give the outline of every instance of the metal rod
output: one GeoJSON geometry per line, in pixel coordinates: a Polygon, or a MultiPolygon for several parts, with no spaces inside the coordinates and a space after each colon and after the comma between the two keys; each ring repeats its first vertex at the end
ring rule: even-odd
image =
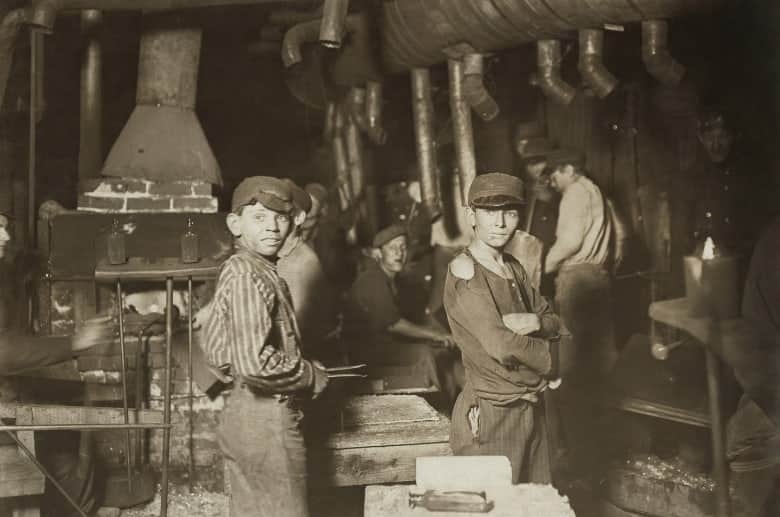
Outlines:
{"type": "Polygon", "coordinates": [[[193,330],[192,323],[193,315],[192,311],[193,295],[193,286],[192,277],[188,277],[188,386],[189,418],[189,435],[188,439],[189,457],[189,490],[193,493],[194,473],[194,425],[193,400],[194,396],[193,391],[193,361],[192,357],[193,343],[193,330]]]}
{"type": "Polygon", "coordinates": [[[36,234],[35,227],[35,211],[36,169],[36,135],[38,95],[36,91],[39,85],[37,76],[39,72],[39,54],[38,49],[42,36],[38,29],[30,28],[30,58],[29,113],[28,142],[28,181],[27,218],[28,246],[32,249],[35,245],[36,234]]]}
{"type": "Polygon", "coordinates": [[[450,105],[455,143],[456,159],[460,181],[462,206],[466,204],[468,190],[473,180],[476,176],[476,166],[472,125],[471,118],[471,108],[465,101],[463,95],[463,64],[460,60],[450,59],[448,63],[450,90],[450,105]]]}
{"type": "Polygon", "coordinates": [[[432,214],[439,212],[439,185],[434,123],[434,108],[431,93],[430,71],[426,68],[416,68],[411,71],[412,103],[417,156],[422,200],[432,214]]]}
{"type": "MultiPolygon", "coordinates": [[[[118,311],[119,335],[121,359],[123,403],[123,416],[125,424],[129,424],[128,393],[127,392],[127,372],[125,339],[123,313],[123,296],[121,284],[121,280],[118,279],[116,283],[116,292],[118,311]]],[[[128,487],[128,492],[132,492],[131,442],[131,434],[129,428],[125,434],[125,458],[128,487]]]]}
{"type": "Polygon", "coordinates": [[[128,424],[61,424],[39,425],[0,425],[0,432],[6,431],[80,431],[84,430],[89,431],[132,429],[164,429],[172,427],[170,424],[149,423],[132,423],[128,424]]]}
{"type": "Polygon", "coordinates": [[[34,464],[38,469],[55,487],[75,510],[83,517],[88,517],[77,502],[75,502],[67,492],[51,474],[46,469],[37,459],[34,454],[13,432],[7,431],[7,434],[13,439],[16,444],[34,464]]]}
{"type": "MultiPolygon", "coordinates": [[[[721,517],[731,517],[730,506],[728,472],[727,468],[720,389],[720,366],[717,358],[709,348],[705,348],[707,381],[711,430],[712,436],[713,473],[716,484],[716,516],[721,517]]],[[[719,330],[717,321],[714,317],[711,333],[719,336],[719,330]]]]}
{"type": "Polygon", "coordinates": [[[345,20],[349,6],[349,0],[324,0],[323,9],[319,36],[319,40],[322,45],[329,48],[340,48],[345,31],[345,20]]]}
{"type": "MultiPolygon", "coordinates": [[[[166,280],[166,316],[165,339],[166,347],[165,358],[164,395],[163,422],[170,426],[171,420],[171,372],[173,317],[172,311],[173,305],[173,278],[169,276],[166,280]]],[[[166,427],[163,432],[162,457],[161,490],[161,517],[167,517],[168,499],[168,484],[170,445],[170,427],[166,427]]]]}
{"type": "MultiPolygon", "coordinates": [[[[143,350],[144,346],[143,330],[137,337],[137,344],[135,364],[136,371],[135,398],[135,416],[137,421],[143,406],[143,389],[145,385],[145,374],[144,376],[145,367],[143,350]]],[[[143,430],[138,430],[135,434],[135,448],[134,461],[139,469],[143,462],[143,453],[142,440],[143,430]]]]}

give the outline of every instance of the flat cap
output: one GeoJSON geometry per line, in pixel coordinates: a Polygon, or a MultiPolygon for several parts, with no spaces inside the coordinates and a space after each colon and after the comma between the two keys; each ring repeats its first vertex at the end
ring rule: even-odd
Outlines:
{"type": "Polygon", "coordinates": [[[473,181],[469,190],[468,197],[468,205],[473,207],[488,208],[498,208],[504,206],[524,204],[523,183],[519,178],[508,174],[495,172],[478,175],[473,181]]]}
{"type": "Polygon", "coordinates": [[[581,167],[585,166],[585,155],[579,151],[572,149],[562,148],[553,151],[548,154],[546,160],[547,166],[550,170],[554,170],[556,167],[564,165],[571,165],[581,167]]]}
{"type": "Polygon", "coordinates": [[[311,198],[307,192],[289,179],[283,180],[288,184],[291,193],[293,205],[299,210],[303,211],[304,213],[308,213],[311,208],[312,204],[311,198]]]}
{"type": "Polygon", "coordinates": [[[390,241],[400,236],[408,234],[407,229],[403,226],[395,224],[384,228],[377,233],[374,238],[372,244],[373,248],[379,248],[390,241]]]}
{"type": "Polygon", "coordinates": [[[289,185],[283,180],[278,178],[267,176],[254,176],[243,179],[233,192],[231,207],[231,211],[235,212],[241,207],[257,201],[267,208],[282,213],[288,213],[293,209],[292,194],[289,185]]]}

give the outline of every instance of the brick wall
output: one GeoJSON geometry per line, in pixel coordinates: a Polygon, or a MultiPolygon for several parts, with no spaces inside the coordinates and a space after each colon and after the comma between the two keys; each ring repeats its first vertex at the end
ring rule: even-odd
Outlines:
{"type": "Polygon", "coordinates": [[[188,181],[166,182],[158,182],[135,178],[104,178],[84,180],[80,183],[80,194],[78,200],[78,210],[103,213],[174,212],[190,212],[213,213],[217,212],[218,206],[217,199],[212,196],[212,187],[209,183],[188,181]]]}

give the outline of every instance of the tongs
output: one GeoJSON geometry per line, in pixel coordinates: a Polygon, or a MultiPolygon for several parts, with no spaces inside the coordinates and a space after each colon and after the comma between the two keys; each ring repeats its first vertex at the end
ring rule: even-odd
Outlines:
{"type": "Polygon", "coordinates": [[[358,364],[356,365],[342,366],[327,368],[325,370],[327,374],[328,378],[364,378],[368,376],[365,372],[366,364],[358,364]]]}

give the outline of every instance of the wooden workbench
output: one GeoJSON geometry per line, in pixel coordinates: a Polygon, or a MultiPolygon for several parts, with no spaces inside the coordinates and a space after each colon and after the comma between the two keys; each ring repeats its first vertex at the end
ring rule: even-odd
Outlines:
{"type": "Polygon", "coordinates": [[[313,477],[323,483],[333,486],[348,486],[406,482],[415,481],[415,458],[422,456],[448,456],[452,454],[449,445],[450,420],[440,414],[421,397],[414,395],[359,395],[329,401],[307,412],[309,454],[312,459],[313,477]]]}

